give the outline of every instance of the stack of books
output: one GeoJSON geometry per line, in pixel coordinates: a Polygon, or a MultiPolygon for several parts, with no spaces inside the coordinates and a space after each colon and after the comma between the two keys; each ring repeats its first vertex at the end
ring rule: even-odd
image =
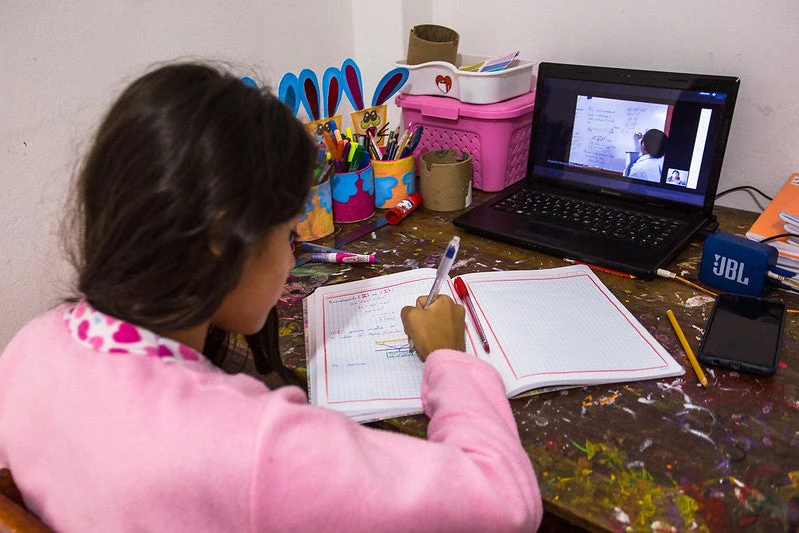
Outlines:
{"type": "Polygon", "coordinates": [[[799,275],[799,174],[793,174],[778,192],[773,199],[746,234],[747,239],[759,242],[777,235],[790,234],[794,236],[785,236],[766,242],[777,249],[780,254],[776,265],[799,275]]]}

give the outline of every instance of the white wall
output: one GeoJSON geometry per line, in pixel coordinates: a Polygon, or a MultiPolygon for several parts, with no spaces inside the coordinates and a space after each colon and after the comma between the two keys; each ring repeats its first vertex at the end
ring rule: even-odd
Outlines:
{"type": "MultiPolygon", "coordinates": [[[[98,118],[122,87],[153,63],[183,57],[208,57],[233,61],[262,82],[275,85],[283,73],[309,67],[319,72],[352,56],[362,69],[365,95],[370,98],[378,80],[405,53],[409,29],[415,24],[438,23],[458,30],[461,53],[494,56],[517,48],[525,59],[735,75],[743,80],[719,190],[750,183],[773,195],[791,172],[799,170],[799,155],[790,148],[799,135],[799,75],[794,54],[799,48],[799,4],[794,0],[774,0],[770,2],[688,1],[519,0],[483,2],[450,0],[392,2],[300,0],[162,0],[52,1],[5,2],[0,20],[0,205],[0,345],[4,346],[20,326],[55,302],[70,289],[71,272],[64,258],[57,234],[69,182],[98,118]]],[[[718,203],[758,211],[757,204],[746,194],[734,193],[718,203]]],[[[396,124],[399,112],[390,110],[389,120],[396,124]]],[[[339,111],[347,113],[351,110],[345,102],[339,111]]]]}
{"type": "Polygon", "coordinates": [[[63,255],[57,232],[69,182],[98,119],[118,92],[153,63],[177,58],[206,57],[232,61],[259,81],[276,86],[283,73],[309,67],[321,72],[329,65],[338,65],[352,50],[352,16],[350,2],[233,0],[221,3],[208,0],[124,1],[120,0],[55,2],[42,0],[4,3],[0,19],[0,229],[0,349],[19,327],[70,291],[71,271],[63,255]]]}
{"type": "MultiPolygon", "coordinates": [[[[486,3],[478,9],[474,1],[454,0],[433,1],[432,20],[460,32],[459,52],[478,55],[500,55],[511,50],[520,50],[520,57],[531,60],[738,76],[742,80],[718,191],[741,185],[752,185],[772,196],[793,172],[799,172],[799,153],[793,146],[799,139],[799,64],[796,59],[799,48],[799,3],[795,0],[773,0],[768,2],[716,0],[629,1],[561,0],[508,0],[486,3]]],[[[761,210],[747,193],[736,192],[720,198],[718,204],[756,211],[761,210]]]]}

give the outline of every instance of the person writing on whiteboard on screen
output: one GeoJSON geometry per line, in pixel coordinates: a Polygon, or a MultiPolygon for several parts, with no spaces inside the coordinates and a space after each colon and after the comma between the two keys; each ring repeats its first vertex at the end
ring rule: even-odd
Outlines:
{"type": "Polygon", "coordinates": [[[641,154],[629,164],[625,170],[624,175],[631,178],[640,179],[653,182],[660,182],[663,171],[663,157],[665,153],[668,138],[661,130],[655,129],[650,129],[645,134],[637,133],[635,137],[636,144],[640,146],[638,153],[641,154]]]}

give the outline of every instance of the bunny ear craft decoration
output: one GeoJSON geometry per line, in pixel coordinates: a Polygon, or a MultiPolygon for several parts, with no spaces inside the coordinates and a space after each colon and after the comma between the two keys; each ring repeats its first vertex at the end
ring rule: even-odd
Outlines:
{"type": "MultiPolygon", "coordinates": [[[[344,88],[344,92],[355,110],[351,114],[351,118],[354,130],[356,134],[365,134],[365,130],[370,126],[376,126],[378,130],[382,129],[385,130],[386,114],[386,110],[385,106],[381,106],[366,108],[364,106],[363,86],[360,69],[353,59],[349,58],[344,60],[340,69],[343,81],[344,88]]],[[[383,145],[385,136],[378,136],[378,144],[383,145]]]]}
{"type": "Polygon", "coordinates": [[[376,140],[381,147],[385,142],[388,130],[386,102],[407,82],[409,75],[408,69],[400,67],[395,68],[386,73],[379,82],[372,99],[372,107],[365,108],[362,76],[357,63],[351,58],[346,58],[340,68],[328,67],[322,75],[321,91],[318,77],[314,71],[306,68],[297,75],[286,73],[281,79],[278,90],[278,97],[297,115],[301,106],[310,118],[306,124],[307,130],[319,141],[323,138],[324,131],[331,132],[331,120],[341,129],[342,116],[335,115],[342,100],[342,95],[346,95],[355,111],[351,113],[354,133],[363,134],[369,126],[377,129],[376,140]]]}
{"type": "Polygon", "coordinates": [[[278,91],[278,98],[292,110],[294,115],[296,116],[300,106],[300,101],[298,93],[298,77],[292,73],[285,73],[279,82],[278,91]]]}
{"type": "Polygon", "coordinates": [[[320,112],[320,99],[319,82],[316,73],[309,69],[303,69],[298,76],[298,87],[300,96],[300,100],[308,115],[311,120],[318,120],[322,118],[320,112]]]}
{"type": "Polygon", "coordinates": [[[341,100],[342,87],[339,70],[331,67],[323,73],[324,95],[324,100],[320,91],[319,79],[312,69],[303,69],[296,78],[291,74],[285,74],[287,92],[295,91],[293,93],[296,97],[296,109],[298,110],[301,103],[310,120],[305,123],[307,131],[318,141],[322,140],[325,131],[331,132],[329,123],[331,119],[340,129],[341,115],[333,116],[341,100]],[[292,76],[295,81],[291,83],[292,76]]]}
{"type": "Polygon", "coordinates": [[[364,106],[362,78],[359,68],[353,59],[349,58],[342,63],[341,72],[344,82],[344,91],[352,105],[356,111],[363,110],[364,106]]]}
{"type": "Polygon", "coordinates": [[[341,71],[335,67],[328,67],[323,74],[322,91],[324,95],[324,117],[332,117],[336,112],[341,101],[343,91],[343,87],[341,81],[341,71]]]}
{"type": "Polygon", "coordinates": [[[372,100],[372,107],[383,105],[407,82],[409,75],[408,69],[403,67],[399,67],[391,70],[383,76],[383,78],[379,81],[372,100]]]}
{"type": "Polygon", "coordinates": [[[246,85],[249,86],[256,88],[260,88],[259,87],[256,81],[251,78],[247,76],[245,76],[240,78],[240,81],[246,85]]]}

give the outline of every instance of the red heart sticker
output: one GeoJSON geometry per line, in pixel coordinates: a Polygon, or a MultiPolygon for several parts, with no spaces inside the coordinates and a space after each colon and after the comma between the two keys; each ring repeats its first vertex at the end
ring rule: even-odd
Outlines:
{"type": "Polygon", "coordinates": [[[437,86],[442,93],[447,94],[450,90],[452,85],[452,81],[450,76],[438,75],[435,80],[437,86]]]}

